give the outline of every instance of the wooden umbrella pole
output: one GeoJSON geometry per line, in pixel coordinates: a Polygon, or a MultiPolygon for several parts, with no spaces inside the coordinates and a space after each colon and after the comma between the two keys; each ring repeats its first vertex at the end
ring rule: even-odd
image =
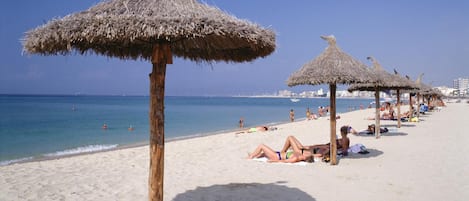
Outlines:
{"type": "Polygon", "coordinates": [[[164,154],[164,97],[165,85],[166,63],[172,63],[172,58],[169,44],[155,44],[153,49],[152,60],[152,72],[150,75],[150,108],[149,112],[150,126],[150,158],[149,181],[149,201],[162,201],[163,199],[164,154]]]}
{"type": "Polygon", "coordinates": [[[332,165],[336,165],[337,163],[337,152],[336,133],[336,84],[331,84],[330,87],[330,132],[330,155],[331,159],[330,164],[332,165]]]}
{"type": "Polygon", "coordinates": [[[413,116],[413,106],[411,93],[409,93],[409,104],[410,118],[414,117],[413,116]]]}
{"type": "Polygon", "coordinates": [[[379,94],[379,90],[377,87],[375,90],[375,123],[375,136],[376,138],[380,138],[380,109],[379,94]]]}
{"type": "Polygon", "coordinates": [[[416,109],[417,113],[417,117],[419,120],[420,114],[420,95],[421,94],[417,93],[417,105],[416,109]]]}
{"type": "Polygon", "coordinates": [[[397,93],[397,113],[398,123],[397,127],[400,128],[401,126],[401,119],[400,104],[400,90],[398,89],[396,93],[397,93]]]}

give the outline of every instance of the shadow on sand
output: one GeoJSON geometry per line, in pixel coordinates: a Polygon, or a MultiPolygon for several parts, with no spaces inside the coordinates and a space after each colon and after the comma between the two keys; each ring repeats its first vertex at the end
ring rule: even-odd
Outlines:
{"type": "MultiPolygon", "coordinates": [[[[390,128],[391,127],[397,128],[397,123],[395,124],[381,124],[381,127],[386,127],[390,128]]],[[[402,123],[401,126],[402,127],[414,127],[416,126],[415,123],[413,124],[402,123]]]]}
{"type": "MultiPolygon", "coordinates": [[[[391,132],[381,133],[381,135],[379,136],[384,137],[401,136],[407,136],[408,134],[403,132],[389,131],[391,132]]],[[[361,134],[358,136],[363,137],[375,137],[375,135],[373,134],[361,134]]]]}
{"type": "Polygon", "coordinates": [[[286,182],[277,182],[278,184],[244,183],[233,183],[221,185],[214,185],[206,187],[198,187],[194,190],[190,190],[177,195],[172,201],[188,201],[186,200],[195,201],[239,201],[272,200],[287,200],[310,201],[315,201],[315,199],[306,193],[298,189],[285,186],[279,184],[286,182]]]}
{"type": "Polygon", "coordinates": [[[341,158],[341,160],[346,159],[356,159],[369,158],[376,157],[383,154],[383,152],[379,150],[367,148],[367,151],[370,153],[366,154],[350,153],[349,155],[343,158],[341,158]]]}

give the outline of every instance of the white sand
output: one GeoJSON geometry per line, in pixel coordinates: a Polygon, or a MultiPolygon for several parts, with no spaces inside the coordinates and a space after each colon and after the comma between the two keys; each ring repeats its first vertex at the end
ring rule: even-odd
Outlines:
{"type": "MultiPolygon", "coordinates": [[[[278,149],[282,147],[285,138],[289,135],[294,135],[305,144],[327,143],[329,139],[329,122],[325,117],[319,120],[303,121],[279,125],[276,131],[238,135],[229,133],[166,143],[165,156],[164,199],[180,201],[187,200],[261,200],[299,200],[303,201],[316,200],[440,200],[469,200],[469,161],[465,153],[469,153],[469,132],[467,128],[469,111],[469,103],[450,103],[440,112],[432,112],[422,117],[420,123],[405,123],[398,129],[395,121],[382,121],[381,124],[391,129],[390,133],[379,138],[350,135],[352,145],[356,143],[364,144],[371,153],[366,155],[355,155],[340,159],[337,167],[321,162],[304,165],[274,164],[245,159],[248,151],[252,151],[259,143],[264,143],[278,149]]],[[[149,162],[148,147],[146,146],[52,160],[9,165],[0,167],[0,201],[34,200],[147,200],[148,166],[149,162]]],[[[365,117],[373,116],[374,108],[342,114],[338,122],[337,127],[349,124],[360,131],[375,121],[364,120],[365,117]]]]}

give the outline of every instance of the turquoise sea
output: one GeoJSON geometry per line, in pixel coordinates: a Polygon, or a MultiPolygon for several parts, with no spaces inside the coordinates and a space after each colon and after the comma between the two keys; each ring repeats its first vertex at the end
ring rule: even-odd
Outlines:
{"type": "MultiPolygon", "coordinates": [[[[98,151],[136,144],[145,144],[149,137],[149,121],[148,116],[149,96],[74,96],[40,95],[0,95],[0,166],[27,160],[43,159],[81,153],[98,151]],[[102,124],[107,124],[108,129],[102,129],[102,124]],[[128,130],[129,126],[134,127],[133,131],[128,130]]],[[[318,106],[329,106],[329,98],[318,98],[302,99],[298,102],[293,102],[288,98],[259,98],[237,97],[165,97],[165,136],[166,140],[220,133],[224,131],[237,130],[240,117],[244,117],[245,127],[283,123],[289,121],[289,110],[293,109],[298,120],[306,117],[305,111],[308,107],[316,113],[318,106]]],[[[337,113],[347,112],[352,108],[357,109],[361,104],[367,105],[373,100],[369,99],[337,99],[337,113]]]]}

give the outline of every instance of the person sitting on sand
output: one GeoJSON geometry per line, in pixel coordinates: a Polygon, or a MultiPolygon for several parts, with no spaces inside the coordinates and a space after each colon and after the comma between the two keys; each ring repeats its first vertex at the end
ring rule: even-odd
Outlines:
{"type": "MultiPolygon", "coordinates": [[[[348,154],[348,150],[350,146],[350,140],[347,135],[349,133],[354,133],[352,132],[358,133],[350,126],[342,126],[340,130],[341,136],[341,138],[337,139],[336,140],[337,150],[337,154],[343,156],[347,156],[348,154]]],[[[331,155],[330,154],[330,143],[326,143],[328,144],[324,144],[314,145],[309,147],[312,151],[313,154],[319,154],[323,156],[331,155]]]]}
{"type": "Polygon", "coordinates": [[[309,120],[314,119],[312,120],[317,120],[318,118],[318,116],[313,112],[312,111],[309,117],[309,120]]]}
{"type": "MultiPolygon", "coordinates": [[[[382,112],[383,111],[381,115],[380,116],[380,120],[391,120],[395,119],[394,110],[389,102],[386,102],[384,108],[381,108],[382,112]]],[[[375,117],[368,117],[367,120],[375,120],[375,117]]]]}

